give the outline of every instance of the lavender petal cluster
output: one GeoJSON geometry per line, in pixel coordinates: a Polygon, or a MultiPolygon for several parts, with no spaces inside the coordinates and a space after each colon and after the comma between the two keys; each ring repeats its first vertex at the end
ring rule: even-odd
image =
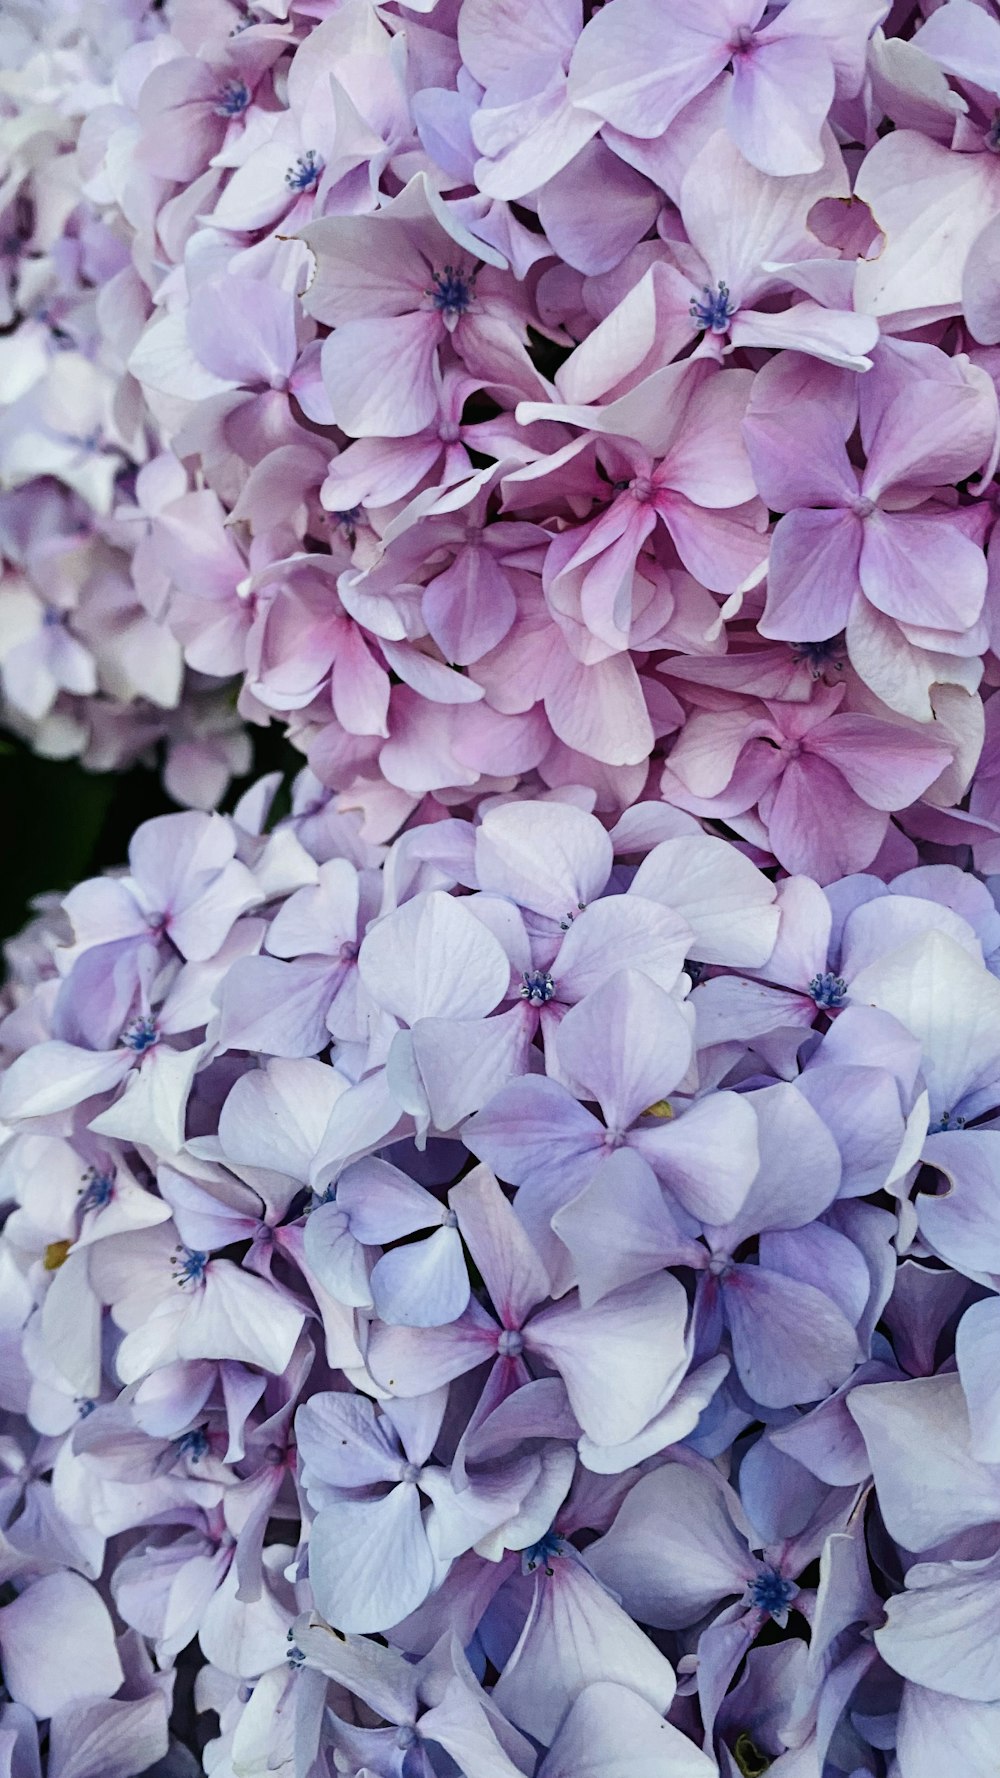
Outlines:
{"type": "Polygon", "coordinates": [[[539,1778],[629,1771],[695,1778],[764,1772],[919,1778],[931,1768],[983,1772],[1000,1691],[992,1630],[999,1515],[994,1230],[1000,1175],[1000,915],[985,884],[945,863],[820,885],[794,874],[774,884],[741,849],[665,804],[641,804],[611,827],[570,799],[490,798],[478,817],[418,824],[383,848],[306,772],[286,818],[269,820],[274,780],[261,781],[230,817],[189,811],[140,825],[126,867],[50,901],[9,951],[0,1086],[2,1488],[0,1492],[0,1743],[15,1771],[34,1772],[43,1734],[50,1778],[184,1774],[197,1744],[208,1774],[284,1773],[290,1778],[539,1778]]]}

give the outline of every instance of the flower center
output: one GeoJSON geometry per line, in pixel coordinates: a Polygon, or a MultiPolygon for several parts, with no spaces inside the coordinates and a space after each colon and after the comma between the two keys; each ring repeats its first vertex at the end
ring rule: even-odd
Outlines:
{"type": "Polygon", "coordinates": [[[555,987],[552,975],[546,971],[527,971],[522,974],[522,982],[518,993],[533,1006],[541,1006],[552,1000],[555,994],[555,987]]]}
{"type": "Polygon", "coordinates": [[[786,1616],[788,1608],[798,1591],[797,1586],[783,1577],[774,1567],[762,1567],[749,1587],[750,1599],[755,1608],[778,1620],[786,1616]]]}
{"type": "Polygon", "coordinates": [[[242,115],[249,106],[251,98],[249,89],[243,80],[236,78],[225,81],[218,94],[217,101],[213,108],[215,115],[227,118],[233,118],[242,115]]]}
{"type": "Polygon", "coordinates": [[[844,645],[842,636],[822,641],[809,641],[790,644],[791,653],[797,662],[808,666],[814,680],[820,679],[828,668],[841,673],[844,667],[844,645]]]}
{"type": "Polygon", "coordinates": [[[432,286],[428,293],[431,297],[434,308],[443,314],[446,319],[456,320],[467,312],[473,300],[472,280],[458,268],[446,264],[442,271],[434,273],[432,286]]]}
{"type": "Polygon", "coordinates": [[[315,149],[309,149],[285,172],[285,183],[293,193],[300,194],[316,189],[325,165],[315,149]]]}
{"type": "Polygon", "coordinates": [[[994,113],[992,121],[984,136],[984,145],[989,152],[996,154],[1000,153],[1000,109],[994,113]]]}
{"type": "Polygon", "coordinates": [[[716,288],[703,287],[700,297],[692,297],[690,304],[691,317],[699,329],[719,335],[726,333],[738,306],[731,298],[727,284],[720,280],[716,288]]]}
{"type": "Polygon", "coordinates": [[[122,1032],[119,1040],[120,1044],[140,1055],[144,1053],[159,1041],[159,1033],[155,1022],[150,1015],[143,1015],[138,1017],[122,1032]]]}
{"type": "Polygon", "coordinates": [[[171,1263],[175,1281],[179,1287],[199,1284],[203,1281],[209,1258],[208,1252],[194,1251],[179,1246],[171,1263]]]}
{"type": "Polygon", "coordinates": [[[208,1448],[208,1438],[202,1426],[187,1432],[178,1439],[176,1445],[178,1457],[186,1457],[192,1462],[198,1462],[205,1454],[208,1448]]]}
{"type": "Polygon", "coordinates": [[[497,1346],[498,1355],[505,1358],[515,1358],[521,1355],[524,1349],[524,1337],[520,1331],[504,1329],[498,1337],[497,1346]]]}
{"type": "Polygon", "coordinates": [[[94,1209],[102,1209],[111,1203],[114,1196],[114,1180],[112,1176],[98,1173],[95,1169],[91,1169],[88,1175],[85,1175],[86,1184],[80,1198],[80,1209],[85,1212],[94,1209]]]}
{"type": "Polygon", "coordinates": [[[522,1552],[522,1570],[526,1573],[533,1573],[540,1564],[548,1576],[553,1574],[552,1561],[564,1555],[566,1548],[565,1541],[551,1528],[541,1539],[522,1552]]]}
{"type": "Polygon", "coordinates": [[[839,1009],[844,1004],[847,993],[847,984],[844,978],[828,971],[815,977],[810,981],[808,990],[818,1007],[827,1010],[839,1009]]]}
{"type": "Polygon", "coordinates": [[[941,1117],[935,1122],[929,1125],[928,1130],[929,1135],[952,1131],[960,1131],[964,1129],[966,1124],[966,1118],[959,1114],[954,1114],[948,1109],[942,1111],[941,1117]]]}

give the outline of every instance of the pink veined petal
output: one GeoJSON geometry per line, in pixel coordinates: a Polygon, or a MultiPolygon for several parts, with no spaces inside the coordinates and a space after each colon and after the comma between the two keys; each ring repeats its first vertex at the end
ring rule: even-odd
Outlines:
{"type": "Polygon", "coordinates": [[[292,142],[273,141],[263,144],[253,152],[243,165],[235,170],[214,208],[210,220],[219,229],[247,232],[269,227],[287,214],[293,198],[285,177],[297,159],[292,142]]]}
{"type": "Polygon", "coordinates": [[[948,73],[964,81],[995,91],[1000,80],[1000,32],[996,19],[973,4],[959,4],[939,18],[932,14],[918,26],[911,41],[948,73]]]}
{"type": "MultiPolygon", "coordinates": [[[[674,1671],[663,1654],[584,1567],[570,1556],[554,1559],[552,1576],[536,1577],[536,1593],[524,1628],[492,1694],[505,1715],[543,1744],[551,1744],[572,1703],[596,1680],[620,1682],[663,1714],[670,1706],[676,1687],[674,1671]]],[[[699,1777],[705,1768],[694,1768],[699,1777]]]]}
{"type": "Polygon", "coordinates": [[[277,387],[290,375],[295,363],[297,348],[295,321],[297,305],[295,295],[266,281],[241,277],[231,272],[224,277],[199,286],[192,295],[187,318],[188,338],[200,362],[215,374],[245,387],[267,386],[277,387]],[[234,312],[240,315],[240,327],[233,328],[234,312]]]}
{"type": "Polygon", "coordinates": [[[517,616],[517,603],[509,580],[490,549],[469,545],[459,551],[451,565],[428,584],[422,602],[423,618],[432,637],[448,660],[458,665],[469,665],[501,642],[517,616]]]}
{"type": "Polygon", "coordinates": [[[727,1498],[738,1515],[739,1503],[716,1474],[709,1474],[671,1462],[641,1477],[628,1493],[609,1531],[589,1548],[588,1565],[637,1621],[660,1628],[681,1629],[698,1621],[723,1599],[741,1594],[758,1569],[727,1507],[727,1498]]]}
{"type": "Polygon", "coordinates": [[[874,317],[856,314],[846,309],[824,308],[809,299],[774,314],[746,309],[738,311],[729,330],[730,343],[735,347],[761,347],[807,354],[831,366],[863,371],[872,367],[869,355],[878,343],[878,324],[874,317]]]}
{"type": "Polygon", "coordinates": [[[886,404],[867,442],[868,463],[863,482],[864,493],[875,501],[893,484],[931,489],[963,480],[982,466],[992,452],[997,430],[996,398],[991,384],[944,382],[930,376],[923,382],[910,382],[886,404]]]}
{"type": "Polygon", "coordinates": [[[987,565],[982,552],[947,516],[874,511],[864,522],[858,575],[866,597],[883,613],[900,621],[942,630],[963,630],[978,620],[986,593],[987,565]]]}
{"type": "Polygon", "coordinates": [[[315,260],[315,271],[302,299],[306,312],[331,327],[369,318],[402,317],[419,308],[430,276],[429,265],[404,226],[397,222],[366,217],[338,216],[318,218],[300,232],[315,260]]]}
{"type": "Polygon", "coordinates": [[[441,440],[433,436],[420,435],[396,440],[377,438],[356,440],[332,460],[320,492],[321,503],[327,511],[349,512],[359,505],[381,506],[403,497],[433,468],[442,452],[441,440]]]}
{"type": "Polygon", "coordinates": [[[808,751],[836,767],[854,792],[874,808],[890,810],[916,800],[948,763],[950,751],[946,744],[925,732],[906,729],[863,714],[838,713],[808,736],[808,751]]]}
{"type": "Polygon", "coordinates": [[[726,1315],[732,1339],[734,1364],[741,1382],[751,1399],[771,1407],[785,1407],[821,1400],[846,1380],[861,1356],[855,1331],[841,1311],[822,1291],[759,1266],[736,1265],[726,1276],[723,1287],[726,1315]]]}
{"type": "Polygon", "coordinates": [[[623,1286],[584,1310],[572,1296],[534,1317],[525,1329],[526,1349],[542,1356],[564,1379],[572,1408],[583,1431],[597,1445],[612,1446],[636,1436],[664,1405],[688,1367],[685,1337],[688,1303],[680,1282],[664,1271],[623,1286]]]}
{"type": "Polygon", "coordinates": [[[966,260],[962,281],[962,306],[969,332],[982,345],[992,345],[1000,342],[1000,215],[987,223],[973,241],[966,260]]]}
{"type": "Polygon", "coordinates": [[[678,491],[699,506],[715,509],[737,507],[750,501],[758,491],[743,438],[742,428],[752,387],[752,373],[729,371],[714,375],[693,392],[675,438],[668,445],[666,455],[656,474],[655,481],[678,491]]]}
{"type": "Polygon", "coordinates": [[[278,1376],[286,1369],[306,1316],[293,1301],[265,1281],[224,1260],[213,1260],[207,1268],[204,1287],[193,1297],[178,1338],[178,1355],[183,1358],[212,1358],[236,1360],[256,1365],[278,1376]]]}
{"type": "Polygon", "coordinates": [[[722,0],[710,15],[689,0],[674,0],[667,18],[655,0],[619,0],[615,11],[597,13],[584,29],[571,60],[569,91],[574,103],[593,112],[629,135],[645,138],[661,135],[681,110],[722,72],[730,58],[732,31],[741,24],[755,24],[764,7],[756,1],[722,0]]]}
{"type": "Polygon", "coordinates": [[[663,491],[656,496],[656,505],[685,566],[704,585],[714,592],[733,594],[761,577],[768,552],[764,509],[755,501],[742,507],[723,512],[706,510],[673,491],[663,491]]]}
{"type": "Polygon", "coordinates": [[[486,196],[507,200],[525,196],[563,170],[596,134],[600,121],[593,113],[570,104],[561,69],[556,68],[544,89],[506,106],[482,107],[473,119],[472,134],[484,157],[476,162],[474,172],[477,186],[486,196]]]}
{"type": "Polygon", "coordinates": [[[823,163],[822,127],[834,97],[834,70],[824,46],[804,36],[786,34],[793,29],[780,18],[756,36],[746,54],[734,58],[734,78],[729,94],[727,124],[736,144],[750,162],[765,173],[782,176],[815,172],[823,163]]]}
{"type": "Polygon", "coordinates": [[[425,1240],[392,1249],[378,1260],[371,1275],[371,1290],[376,1313],[386,1322],[420,1327],[446,1325],[463,1313],[469,1301],[470,1285],[460,1237],[454,1228],[439,1228],[425,1240]]]}
{"type": "Polygon", "coordinates": [[[621,1133],[650,1106],[672,1090],[689,1066],[692,1039],[689,1024],[673,998],[637,968],[621,969],[568,1011],[557,1031],[556,1046],[561,1066],[580,1091],[580,1098],[596,1099],[612,1132],[621,1133]]]}
{"type": "Polygon", "coordinates": [[[414,897],[370,928],[359,953],[360,976],[378,1004],[411,1026],[418,1018],[446,1015],[459,1018],[479,1017],[493,1010],[509,985],[509,962],[498,940],[454,898],[441,891],[430,891],[414,897]]]}
{"type": "Polygon", "coordinates": [[[297,1411],[295,1419],[296,1440],[302,1460],[314,1478],[336,1487],[355,1488],[397,1480],[400,1463],[400,1448],[390,1423],[376,1413],[374,1404],[365,1397],[339,1392],[326,1392],[312,1395],[297,1411]]]}
{"type": "Polygon", "coordinates": [[[897,130],[874,144],[859,169],[854,191],[870,208],[885,236],[885,246],[876,259],[858,261],[855,285],[855,306],[862,312],[878,316],[906,314],[915,326],[920,316],[929,319],[959,313],[962,305],[962,272],[974,240],[1000,209],[1000,188],[994,156],[957,154],[913,130],[897,130]]]}
{"type": "Polygon", "coordinates": [[[887,1621],[876,1633],[876,1645],[887,1664],[910,1681],[974,1702],[995,1702],[1000,1691],[1000,1602],[998,1598],[996,1557],[976,1560],[918,1563],[908,1569],[905,1590],[886,1603],[887,1621]]]}
{"type": "Polygon", "coordinates": [[[651,1703],[624,1684],[601,1680],[588,1685],[578,1696],[564,1720],[543,1765],[544,1778],[713,1778],[715,1767],[709,1756],[666,1720],[651,1703]]]}
{"type": "Polygon", "coordinates": [[[436,349],[443,332],[441,321],[433,309],[403,315],[350,321],[338,327],[322,347],[322,372],[337,424],[355,436],[405,437],[418,433],[430,424],[438,407],[434,373],[436,349]]]}
{"type": "Polygon", "coordinates": [[[836,508],[829,511],[796,510],[785,515],[774,529],[768,566],[768,591],[765,612],[759,626],[762,636],[789,641],[822,640],[835,636],[845,627],[853,602],[859,591],[859,565],[864,532],[861,521],[851,512],[836,508]]]}
{"type": "Polygon", "coordinates": [[[61,1571],[36,1580],[0,1611],[0,1648],[3,1658],[5,1684],[13,1700],[27,1706],[39,1719],[48,1719],[59,1709],[89,1698],[111,1697],[124,1682],[110,1613],[96,1589],[78,1573],[61,1571]]]}
{"type": "Polygon", "coordinates": [[[373,655],[360,625],[349,623],[343,626],[331,670],[331,702],[338,721],[350,735],[388,735],[388,713],[391,683],[388,674],[373,655]]]}
{"type": "Polygon", "coordinates": [[[552,248],[570,265],[590,275],[613,270],[655,222],[663,198],[650,181],[639,175],[597,138],[586,144],[567,167],[546,182],[539,195],[539,219],[552,248]],[[604,201],[595,207],[593,193],[599,185],[604,201]]]}
{"type": "Polygon", "coordinates": [[[458,17],[458,42],[464,65],[484,88],[504,76],[518,73],[523,65],[537,58],[553,59],[568,58],[579,36],[582,24],[581,0],[466,0],[458,17]]]}
{"type": "Polygon", "coordinates": [[[791,760],[781,778],[766,816],[769,844],[786,871],[813,876],[822,885],[867,866],[876,855],[888,825],[888,816],[870,806],[851,788],[840,771],[824,759],[813,757],[791,760]]]}
{"type": "Polygon", "coordinates": [[[478,888],[516,901],[520,906],[561,922],[601,895],[613,866],[613,846],[605,828],[595,816],[568,804],[512,802],[487,809],[476,832],[475,864],[478,888]]]}
{"type": "Polygon", "coordinates": [[[53,1778],[131,1778],[140,1760],[143,1770],[167,1756],[169,1744],[167,1700],[162,1692],[154,1691],[142,1698],[66,1706],[56,1714],[50,1726],[49,1770],[53,1778]]]}
{"type": "Polygon", "coordinates": [[[806,222],[813,203],[820,198],[849,194],[846,173],[839,150],[829,141],[825,159],[816,171],[791,178],[770,176],[749,163],[725,131],[719,130],[698,147],[685,173],[679,202],[687,234],[708,269],[712,283],[726,282],[736,313],[773,279],[764,268],[769,262],[801,259],[815,245],[806,222]]]}
{"type": "Polygon", "coordinates": [[[7,1120],[45,1115],[66,1109],[94,1095],[112,1090],[123,1080],[135,1061],[135,1053],[125,1047],[110,1051],[91,1051],[57,1041],[49,1041],[29,1048],[13,1061],[0,1082],[0,1116],[7,1120]]]}
{"type": "Polygon", "coordinates": [[[482,1164],[452,1188],[448,1202],[458,1218],[462,1236],[483,1279],[495,1309],[505,1328],[519,1329],[533,1308],[551,1294],[547,1272],[493,1174],[482,1164]]]}
{"type": "Polygon", "coordinates": [[[265,956],[238,960],[229,971],[221,990],[219,1042],[223,1048],[257,1050],[269,1056],[296,1059],[318,1054],[330,1042],[326,1018],[344,968],[338,961],[320,957],[285,961],[265,956]]]}

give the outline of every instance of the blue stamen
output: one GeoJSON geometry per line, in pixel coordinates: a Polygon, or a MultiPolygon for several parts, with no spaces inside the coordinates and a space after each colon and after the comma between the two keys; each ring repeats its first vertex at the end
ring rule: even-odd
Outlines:
{"type": "Polygon", "coordinates": [[[209,1259],[209,1253],[179,1247],[171,1264],[175,1275],[175,1282],[181,1287],[200,1284],[203,1280],[209,1259]]]}
{"type": "Polygon", "coordinates": [[[928,1130],[929,1135],[952,1131],[960,1131],[964,1129],[967,1121],[965,1117],[959,1114],[953,1114],[947,1109],[942,1112],[940,1119],[929,1125],[928,1130]]]}
{"type": "Polygon", "coordinates": [[[198,1462],[205,1454],[208,1449],[208,1438],[202,1426],[191,1430],[179,1438],[176,1442],[177,1455],[181,1458],[185,1457],[194,1463],[198,1462]]]}
{"type": "Polygon", "coordinates": [[[809,982],[808,990],[818,1007],[824,1010],[838,1009],[843,1006],[848,991],[845,979],[828,971],[815,977],[809,982]]]}
{"type": "Polygon", "coordinates": [[[796,643],[790,645],[793,658],[799,663],[808,665],[813,679],[818,680],[828,668],[841,673],[844,668],[844,649],[842,636],[827,640],[796,643]]]}
{"type": "Polygon", "coordinates": [[[114,1196],[114,1176],[98,1173],[96,1169],[91,1169],[88,1175],[85,1175],[86,1184],[80,1198],[80,1209],[85,1212],[91,1210],[99,1210],[109,1206],[114,1196]]]}
{"type": "Polygon", "coordinates": [[[300,194],[316,189],[325,165],[316,150],[310,149],[297,159],[293,166],[289,168],[285,175],[285,183],[293,193],[300,194]]]}
{"type": "Polygon", "coordinates": [[[143,1015],[136,1018],[122,1033],[119,1040],[122,1045],[141,1055],[156,1044],[159,1039],[158,1029],[151,1015],[143,1015]]]}
{"type": "Polygon", "coordinates": [[[987,150],[995,154],[1000,154],[1000,109],[995,114],[989,127],[984,137],[984,144],[987,150]]]}
{"type": "Polygon", "coordinates": [[[251,95],[246,83],[240,79],[230,79],[224,83],[219,92],[217,102],[213,108],[216,115],[228,118],[234,118],[242,115],[250,105],[251,95]]]}
{"type": "Polygon", "coordinates": [[[546,1004],[554,998],[555,986],[551,973],[539,970],[533,970],[522,973],[522,982],[519,992],[520,996],[536,1007],[546,1004]]]}
{"type": "Polygon", "coordinates": [[[542,1565],[546,1575],[551,1576],[554,1572],[551,1565],[553,1560],[564,1555],[566,1548],[565,1541],[551,1528],[542,1538],[522,1552],[522,1572],[526,1574],[534,1572],[538,1566],[542,1565]]]}
{"type": "Polygon", "coordinates": [[[799,1588],[783,1576],[774,1567],[762,1567],[748,1588],[750,1600],[755,1608],[769,1615],[781,1624],[787,1619],[788,1607],[797,1594],[799,1588]]]}
{"type": "Polygon", "coordinates": [[[78,1417],[81,1421],[86,1418],[95,1411],[97,1404],[93,1399],[85,1398],[75,1398],[75,1405],[77,1409],[78,1417]]]}
{"type": "Polygon", "coordinates": [[[472,281],[457,268],[446,264],[441,272],[435,273],[433,286],[428,293],[432,298],[433,306],[447,317],[457,318],[466,313],[470,307],[473,298],[472,281]]]}
{"type": "Polygon", "coordinates": [[[738,305],[731,300],[727,284],[720,280],[716,289],[707,286],[703,288],[701,298],[692,297],[690,304],[690,313],[698,328],[719,335],[726,333],[738,305]]]}

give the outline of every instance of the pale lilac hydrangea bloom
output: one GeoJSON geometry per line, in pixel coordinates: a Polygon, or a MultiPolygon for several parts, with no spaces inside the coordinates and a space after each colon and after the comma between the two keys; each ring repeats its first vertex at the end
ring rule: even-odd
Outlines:
{"type": "Polygon", "coordinates": [[[739,847],[649,803],[610,828],[571,797],[493,798],[479,815],[412,826],[385,848],[305,777],[285,819],[268,820],[275,780],[260,782],[230,817],[190,812],[140,826],[124,871],[77,885],[12,947],[0,1046],[3,1483],[2,1743],[30,1762],[40,1726],[52,1773],[77,1772],[85,1718],[88,1772],[185,1774],[183,1744],[205,1745],[205,1770],[372,1771],[392,1777],[633,1770],[731,1777],[770,1759],[830,1774],[921,1774],[926,1748],[980,1747],[999,1693],[991,1640],[1000,1466],[995,1371],[1000,1101],[1000,915],[985,884],[945,863],[819,884],[794,874],[773,883],[739,847]]]}

